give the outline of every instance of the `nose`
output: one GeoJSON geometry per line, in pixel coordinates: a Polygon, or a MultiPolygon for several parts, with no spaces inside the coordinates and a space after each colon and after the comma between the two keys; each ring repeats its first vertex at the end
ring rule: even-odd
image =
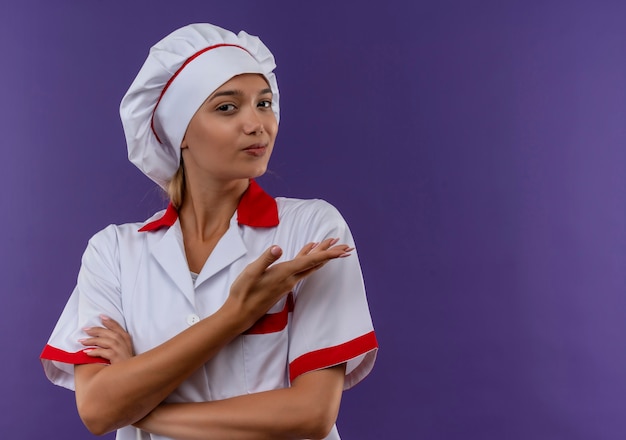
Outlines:
{"type": "Polygon", "coordinates": [[[256,106],[252,109],[249,109],[246,113],[244,117],[243,126],[244,133],[252,135],[262,133],[264,130],[262,117],[257,113],[256,106]]]}

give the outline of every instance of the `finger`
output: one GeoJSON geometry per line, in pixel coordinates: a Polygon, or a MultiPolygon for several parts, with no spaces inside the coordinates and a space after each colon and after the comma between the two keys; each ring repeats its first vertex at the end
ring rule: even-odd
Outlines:
{"type": "Polygon", "coordinates": [[[86,338],[80,339],[77,341],[86,346],[98,347],[105,348],[111,348],[117,345],[116,340],[104,337],[98,337],[96,338],[86,338]]]}
{"type": "Polygon", "coordinates": [[[333,259],[338,258],[346,254],[346,250],[350,248],[345,245],[340,245],[327,250],[311,253],[305,256],[297,257],[292,260],[281,263],[267,270],[269,271],[281,271],[287,277],[295,275],[313,268],[318,265],[323,264],[333,259]]]}
{"type": "Polygon", "coordinates": [[[85,341],[89,341],[95,345],[100,345],[106,341],[113,341],[114,343],[127,345],[128,346],[132,345],[130,335],[124,331],[120,332],[115,331],[104,328],[98,327],[93,327],[84,330],[91,337],[89,338],[78,339],[82,344],[84,340],[85,341]]]}
{"type": "Polygon", "coordinates": [[[272,264],[282,256],[282,250],[278,245],[274,245],[269,248],[258,258],[247,266],[245,272],[247,272],[252,276],[258,276],[262,275],[265,270],[272,264]]]}
{"type": "Polygon", "coordinates": [[[112,331],[108,329],[103,327],[94,327],[96,326],[92,327],[84,328],[83,331],[88,335],[93,337],[97,337],[108,334],[108,332],[112,331]]]}
{"type": "Polygon", "coordinates": [[[328,259],[318,264],[303,270],[292,275],[293,282],[298,282],[305,278],[309,276],[320,269],[333,259],[338,258],[345,258],[351,255],[350,251],[355,249],[349,247],[348,250],[344,252],[337,256],[328,259]]]}
{"type": "Polygon", "coordinates": [[[78,342],[85,346],[97,346],[98,342],[98,338],[82,338],[84,339],[79,339],[78,342]]]}
{"type": "MultiPolygon", "coordinates": [[[[309,276],[313,273],[317,271],[327,264],[331,259],[329,259],[318,264],[296,273],[291,276],[295,283],[296,283],[309,276]]],[[[336,258],[343,258],[347,257],[351,255],[350,253],[343,253],[336,257],[332,258],[332,259],[336,258]]]]}
{"type": "MultiPolygon", "coordinates": [[[[344,244],[343,244],[330,247],[326,249],[317,249],[306,256],[306,258],[314,264],[319,264],[319,263],[331,260],[351,251],[350,247],[344,244]]],[[[318,248],[326,247],[328,245],[323,243],[318,246],[318,248]]]]}
{"type": "Polygon", "coordinates": [[[345,246],[347,247],[343,250],[343,254],[340,255],[339,258],[343,258],[347,257],[351,255],[352,251],[356,250],[355,249],[354,247],[349,247],[345,246]]]}
{"type": "Polygon", "coordinates": [[[307,277],[318,270],[322,268],[328,262],[324,262],[310,268],[297,273],[293,275],[293,279],[296,283],[307,277]]]}
{"type": "Polygon", "coordinates": [[[97,348],[84,349],[83,352],[90,357],[97,357],[104,358],[112,364],[117,357],[113,350],[97,348]]]}
{"type": "Polygon", "coordinates": [[[356,248],[349,246],[345,244],[335,244],[340,240],[336,238],[334,239],[328,239],[321,243],[313,249],[311,250],[310,254],[317,252],[320,252],[328,250],[337,248],[338,249],[342,249],[345,254],[348,254],[356,248]]]}
{"type": "Polygon", "coordinates": [[[322,242],[310,242],[303,246],[296,256],[297,257],[307,255],[313,252],[318,251],[325,250],[329,247],[329,243],[333,240],[338,240],[330,238],[325,240],[322,242]]]}
{"type": "Polygon", "coordinates": [[[310,253],[318,244],[319,243],[311,242],[303,246],[296,256],[297,257],[306,255],[310,253]]]}
{"type": "Polygon", "coordinates": [[[101,355],[104,354],[104,350],[96,348],[87,348],[89,349],[84,349],[83,352],[87,355],[91,357],[105,357],[101,355]]]}
{"type": "Polygon", "coordinates": [[[334,246],[339,242],[339,238],[328,238],[321,242],[309,243],[305,245],[299,254],[307,254],[311,252],[321,251],[326,250],[334,246]],[[308,252],[302,252],[306,250],[308,252]]]}
{"type": "Polygon", "coordinates": [[[103,327],[91,327],[82,330],[88,335],[95,338],[111,338],[125,340],[128,335],[125,331],[117,331],[113,330],[103,327]]]}
{"type": "Polygon", "coordinates": [[[104,315],[100,315],[100,318],[103,325],[108,329],[116,332],[117,333],[122,332],[126,333],[126,330],[116,321],[112,318],[108,316],[104,315]]]}
{"type": "Polygon", "coordinates": [[[339,238],[332,238],[332,237],[326,239],[320,243],[319,250],[326,250],[337,244],[339,242],[339,238]]]}

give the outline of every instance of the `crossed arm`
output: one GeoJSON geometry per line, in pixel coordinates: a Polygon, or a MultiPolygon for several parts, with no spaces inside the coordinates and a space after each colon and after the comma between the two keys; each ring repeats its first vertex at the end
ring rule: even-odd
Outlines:
{"type": "Polygon", "coordinates": [[[293,260],[271,265],[281,256],[280,249],[274,246],[246,268],[233,284],[228,299],[220,310],[171,339],[149,351],[132,357],[129,335],[112,320],[103,319],[104,328],[93,328],[87,331],[90,337],[82,341],[85,345],[97,347],[89,354],[110,359],[111,365],[88,364],[75,367],[77,407],[80,415],[90,432],[101,434],[131,424],[149,432],[184,439],[222,438],[235,439],[296,439],[325,437],[336,420],[343,387],[344,365],[307,373],[298,377],[289,388],[246,395],[220,401],[173,404],[163,404],[164,399],[188,377],[210,359],[223,347],[249,327],[298,282],[332,259],[347,256],[351,249],[327,239],[316,246],[307,244],[293,260]]]}
{"type": "Polygon", "coordinates": [[[197,403],[165,404],[158,407],[145,418],[135,425],[146,431],[185,440],[206,439],[230,439],[234,440],[271,439],[321,439],[327,436],[334,424],[338,413],[343,384],[344,364],[326,369],[307,373],[297,378],[290,388],[269,391],[241,396],[219,401],[197,403]]]}

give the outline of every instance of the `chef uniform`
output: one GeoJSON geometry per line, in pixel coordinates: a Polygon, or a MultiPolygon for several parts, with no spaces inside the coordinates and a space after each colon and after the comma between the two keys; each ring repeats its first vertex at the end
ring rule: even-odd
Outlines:
{"type": "MultiPolygon", "coordinates": [[[[159,345],[218,310],[227,299],[232,283],[244,268],[271,246],[277,244],[283,249],[282,261],[293,259],[305,244],[335,237],[343,244],[355,246],[349,228],[337,210],[325,201],[269,197],[252,179],[230,222],[229,228],[216,245],[199,274],[191,273],[186,259],[178,213],[172,205],[144,222],[109,226],[92,237],[83,256],[77,284],[41,356],[46,376],[56,384],[74,390],[74,365],[108,361],[86,355],[79,339],[86,337],[83,328],[101,326],[100,315],[106,315],[117,321],[131,336],[135,354],[140,354],[159,345]]],[[[350,257],[333,260],[298,284],[247,331],[232,341],[186,380],[167,398],[166,402],[203,402],[287,387],[300,374],[346,363],[345,389],[352,387],[371,371],[378,350],[368,307],[358,257],[355,250],[350,257]]],[[[185,132],[178,126],[187,124],[194,112],[188,107],[198,106],[220,85],[239,73],[258,73],[265,76],[273,91],[273,109],[278,119],[278,90],[273,72],[273,57],[259,39],[242,32],[238,35],[209,24],[198,24],[179,29],[153,47],[147,61],[122,102],[121,111],[131,160],[162,187],[172,176],[180,159],[179,145],[185,132]],[[214,82],[199,92],[186,83],[207,82],[200,73],[209,70],[214,82]],[[202,98],[192,103],[175,94],[202,94],[202,98]],[[141,108],[149,105],[145,100],[154,102],[148,114],[141,108]],[[180,124],[170,122],[172,110],[180,124]],[[155,77],[159,77],[161,88],[155,87],[155,77]],[[214,63],[230,66],[219,69],[214,63]]],[[[129,426],[118,430],[117,440],[163,439],[129,426]]],[[[340,439],[334,427],[327,439],[340,439]]]]}

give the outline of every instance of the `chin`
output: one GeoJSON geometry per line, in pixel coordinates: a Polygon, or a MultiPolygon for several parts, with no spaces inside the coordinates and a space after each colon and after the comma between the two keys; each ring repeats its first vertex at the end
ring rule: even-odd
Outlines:
{"type": "Polygon", "coordinates": [[[265,167],[259,168],[256,170],[251,174],[250,178],[255,178],[260,177],[265,174],[265,173],[267,170],[267,166],[263,166],[265,167]]]}

